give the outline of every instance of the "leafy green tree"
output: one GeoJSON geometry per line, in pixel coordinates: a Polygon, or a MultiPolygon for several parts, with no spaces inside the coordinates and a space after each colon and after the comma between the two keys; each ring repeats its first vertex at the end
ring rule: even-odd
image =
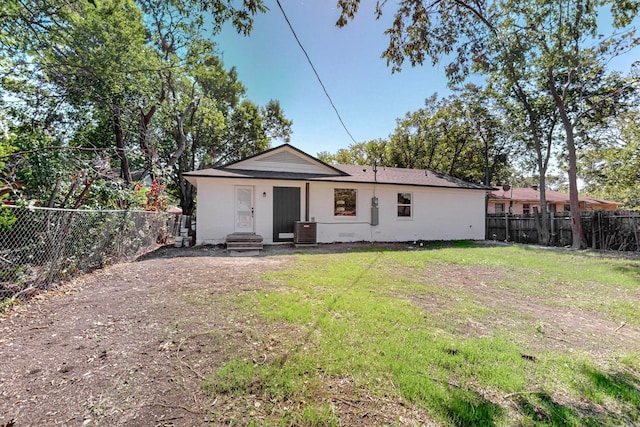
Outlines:
{"type": "Polygon", "coordinates": [[[285,143],[289,143],[292,132],[291,127],[293,122],[285,117],[279,101],[275,100],[270,100],[266,105],[261,108],[262,126],[266,135],[269,140],[279,140],[285,143]]]}
{"type": "Polygon", "coordinates": [[[87,3],[76,5],[76,11],[69,13],[68,26],[52,29],[52,45],[45,54],[42,65],[47,77],[64,92],[70,104],[77,109],[87,108],[93,111],[103,111],[110,116],[117,155],[120,161],[121,177],[128,183],[132,182],[130,161],[131,141],[137,127],[136,105],[143,102],[153,91],[159,91],[155,79],[149,79],[147,75],[160,67],[152,50],[146,43],[146,34],[142,14],[132,0],[104,0],[94,5],[87,3]]]}
{"type": "MultiPolygon", "coordinates": [[[[532,138],[541,142],[540,135],[534,135],[534,129],[538,129],[536,104],[527,96],[522,96],[529,88],[536,87],[548,96],[540,106],[545,112],[552,104],[564,131],[562,137],[568,160],[568,173],[573,220],[572,224],[573,246],[582,249],[586,244],[579,220],[575,136],[583,132],[585,123],[597,116],[607,116],[629,86],[619,79],[604,79],[604,65],[609,56],[620,52],[639,41],[629,36],[631,32],[605,39],[601,44],[596,42],[598,13],[610,6],[614,26],[621,28],[629,24],[640,9],[640,3],[623,0],[573,0],[565,2],[538,2],[527,0],[473,1],[454,0],[425,3],[418,0],[400,0],[391,27],[385,32],[389,37],[389,44],[383,55],[396,71],[400,70],[406,58],[413,65],[422,65],[428,57],[434,63],[450,58],[446,71],[451,82],[461,82],[472,72],[481,72],[504,80],[504,87],[526,112],[532,129],[532,138]],[[527,64],[524,73],[521,64],[527,64]]],[[[344,26],[357,13],[360,0],[338,0],[342,13],[337,25],[344,26]]],[[[375,8],[379,17],[385,2],[375,8]]]]}
{"type": "Polygon", "coordinates": [[[404,120],[398,120],[398,125],[388,145],[387,156],[391,164],[402,167],[434,169],[468,181],[488,184],[502,180],[510,153],[510,148],[506,121],[492,95],[473,85],[469,85],[447,98],[438,100],[436,94],[425,101],[425,107],[413,113],[408,113],[404,120]]]}
{"type": "Polygon", "coordinates": [[[504,181],[508,170],[508,162],[512,149],[510,142],[511,131],[507,125],[506,112],[496,98],[495,94],[473,85],[467,85],[447,98],[439,99],[436,94],[425,100],[425,107],[414,112],[410,112],[402,119],[398,119],[395,131],[387,140],[380,139],[363,143],[352,144],[348,148],[339,150],[334,154],[320,153],[321,159],[327,162],[367,165],[374,164],[410,168],[425,168],[437,170],[468,181],[490,184],[497,181],[504,181]]]}
{"type": "Polygon", "coordinates": [[[7,198],[9,194],[13,191],[14,187],[13,183],[5,178],[12,174],[5,170],[5,160],[15,148],[12,144],[13,135],[10,134],[8,126],[5,120],[0,115],[0,173],[4,173],[4,177],[0,179],[0,231],[7,231],[11,230],[11,226],[15,223],[16,218],[11,211],[3,206],[2,201],[7,198]]]}
{"type": "Polygon", "coordinates": [[[219,151],[228,154],[264,147],[268,138],[289,139],[291,125],[284,117],[276,100],[261,108],[240,101],[244,91],[233,69],[228,74],[220,65],[211,67],[223,77],[214,80],[201,75],[215,60],[215,45],[207,38],[206,25],[216,34],[227,21],[240,33],[248,34],[252,27],[254,14],[266,12],[262,0],[247,0],[238,5],[232,0],[171,0],[107,0],[96,2],[81,0],[7,0],[0,13],[0,97],[20,100],[9,109],[18,135],[18,152],[10,159],[26,183],[25,193],[43,203],[58,206],[75,205],[81,195],[84,204],[109,207],[115,202],[124,208],[138,202],[130,183],[145,173],[165,180],[175,175],[173,170],[187,154],[204,159],[216,150],[203,143],[208,131],[201,129],[210,123],[214,134],[213,142],[228,141],[232,130],[251,146],[219,151]],[[114,177],[109,166],[119,161],[121,179],[114,177]],[[240,121],[244,118],[253,122],[244,126],[240,121]],[[196,139],[196,147],[188,147],[196,139]]]}
{"type": "Polygon", "coordinates": [[[319,153],[318,158],[326,163],[350,164],[355,165],[373,165],[374,163],[378,165],[387,165],[387,157],[386,147],[388,142],[383,139],[379,139],[366,142],[350,144],[347,149],[339,149],[334,155],[327,152],[319,153]]]}
{"type": "Polygon", "coordinates": [[[585,192],[593,197],[623,202],[627,208],[640,208],[640,112],[636,109],[618,117],[606,129],[606,134],[600,136],[601,145],[595,148],[589,148],[582,150],[579,160],[579,167],[585,182],[585,192]]]}
{"type": "Polygon", "coordinates": [[[333,154],[328,151],[323,151],[316,153],[316,158],[327,164],[332,164],[337,163],[333,154]]]}
{"type": "Polygon", "coordinates": [[[173,182],[169,189],[176,195],[185,214],[191,214],[194,208],[195,188],[182,177],[185,172],[218,165],[267,149],[274,138],[288,141],[291,131],[291,122],[284,117],[279,102],[271,101],[261,108],[245,98],[245,88],[239,80],[235,69],[226,70],[221,60],[214,55],[199,54],[193,57],[189,66],[180,74],[174,71],[167,83],[169,90],[168,100],[159,109],[157,123],[160,145],[156,148],[160,165],[173,182]],[[176,162],[171,161],[176,158],[175,148],[183,145],[181,154],[176,162]],[[176,139],[182,139],[181,143],[175,143],[176,139]]]}

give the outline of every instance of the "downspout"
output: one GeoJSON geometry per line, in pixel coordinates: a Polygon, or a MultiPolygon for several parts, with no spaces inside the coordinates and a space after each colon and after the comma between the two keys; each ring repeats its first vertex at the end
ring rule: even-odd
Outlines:
{"type": "Polygon", "coordinates": [[[308,222],[309,220],[309,204],[310,183],[306,181],[305,186],[305,221],[308,222]]]}

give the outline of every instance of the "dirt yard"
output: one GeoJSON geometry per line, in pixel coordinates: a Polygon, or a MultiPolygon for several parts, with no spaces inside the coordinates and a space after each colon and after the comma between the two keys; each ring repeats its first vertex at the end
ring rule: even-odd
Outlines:
{"type": "MultiPolygon", "coordinates": [[[[327,245],[316,248],[298,249],[287,247],[268,248],[257,258],[230,257],[223,249],[213,247],[185,248],[162,247],[132,263],[115,265],[82,277],[16,308],[0,319],[0,426],[160,426],[243,425],[242,419],[235,418],[256,403],[219,400],[205,394],[203,383],[206,376],[231,357],[235,349],[256,348],[255,358],[261,357],[260,346],[272,345],[268,341],[278,336],[278,325],[267,325],[249,314],[237,312],[225,305],[225,301],[240,294],[274,286],[258,278],[260,273],[284,267],[293,260],[292,253],[300,251],[330,252],[356,250],[358,245],[327,245]]],[[[344,421],[375,412],[392,417],[378,421],[414,425],[432,424],[425,414],[399,402],[371,398],[366,402],[355,403],[340,396],[341,390],[347,395],[351,394],[349,380],[345,379],[333,387],[336,393],[332,402],[344,421]]]]}
{"type": "MultiPolygon", "coordinates": [[[[258,257],[230,257],[224,250],[215,247],[179,248],[164,246],[132,263],[114,265],[77,279],[46,295],[39,295],[0,320],[0,427],[47,426],[185,426],[242,424],[241,419],[234,422],[232,402],[219,402],[204,393],[203,382],[206,375],[226,361],[235,348],[251,345],[273,334],[272,328],[224,307],[224,298],[270,286],[257,278],[259,273],[282,267],[292,260],[289,254],[302,251],[291,247],[269,247],[258,257]]],[[[328,245],[304,250],[320,252],[350,250],[353,246],[328,245]]],[[[410,410],[396,407],[393,412],[410,410]]]]}

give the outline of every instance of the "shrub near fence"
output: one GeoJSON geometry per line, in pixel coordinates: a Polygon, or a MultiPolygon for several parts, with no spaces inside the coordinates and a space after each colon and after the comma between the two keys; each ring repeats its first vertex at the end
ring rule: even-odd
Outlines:
{"type": "MultiPolygon", "coordinates": [[[[581,219],[585,236],[591,248],[596,249],[626,251],[640,251],[640,212],[628,211],[615,211],[609,212],[595,211],[581,213],[581,219]]],[[[512,241],[510,242],[536,244],[540,243],[534,215],[488,214],[486,218],[486,240],[512,241]]],[[[571,216],[567,211],[560,213],[550,213],[550,227],[551,245],[558,246],[567,246],[572,244],[571,216]]]]}
{"type": "Polygon", "coordinates": [[[2,209],[10,209],[17,219],[9,231],[0,231],[0,305],[8,298],[27,296],[31,293],[50,288],[53,282],[69,278],[78,274],[91,271],[111,263],[129,259],[155,244],[159,236],[166,235],[167,229],[171,229],[174,216],[164,213],[136,211],[105,211],[69,210],[38,208],[19,208],[6,206],[2,209]]]}

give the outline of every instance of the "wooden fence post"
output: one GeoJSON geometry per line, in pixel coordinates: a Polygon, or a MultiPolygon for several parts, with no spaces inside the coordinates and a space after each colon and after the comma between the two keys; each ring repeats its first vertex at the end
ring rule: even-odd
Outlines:
{"type": "Polygon", "coordinates": [[[596,228],[596,219],[597,213],[594,215],[592,215],[591,220],[592,241],[592,249],[596,249],[596,232],[595,234],[596,228]]]}
{"type": "Polygon", "coordinates": [[[505,213],[505,241],[509,241],[509,217],[507,213],[505,213]]]}

